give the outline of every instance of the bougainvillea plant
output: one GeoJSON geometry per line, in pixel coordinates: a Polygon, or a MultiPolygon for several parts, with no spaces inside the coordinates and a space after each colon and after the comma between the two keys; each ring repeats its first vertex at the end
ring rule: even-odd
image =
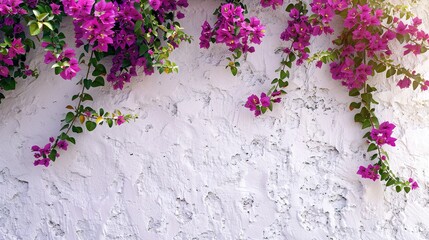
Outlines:
{"type": "MultiPolygon", "coordinates": [[[[66,106],[69,111],[65,115],[58,137],[50,137],[47,144],[40,146],[35,145],[31,148],[34,153],[34,165],[48,166],[59,157],[59,150],[67,150],[69,142],[75,144],[75,138],[70,135],[74,133],[81,133],[85,130],[92,131],[99,125],[106,124],[110,127],[122,124],[138,117],[132,114],[123,114],[118,110],[107,112],[102,108],[97,110],[88,105],[93,99],[88,90],[106,85],[104,81],[110,82],[114,89],[122,89],[137,73],[138,68],[142,68],[146,75],[152,74],[156,69],[161,73],[177,72],[177,66],[169,60],[170,53],[183,41],[191,41],[190,37],[184,33],[176,19],[184,18],[184,14],[178,10],[188,6],[187,0],[128,0],[116,1],[94,0],[65,0],[59,1],[29,0],[25,2],[21,0],[6,0],[0,2],[0,25],[4,43],[0,44],[0,90],[14,90],[17,78],[25,78],[30,75],[37,76],[37,72],[29,69],[25,64],[26,56],[30,49],[39,46],[45,49],[44,62],[51,65],[55,73],[65,80],[77,79],[77,84],[81,86],[81,91],[71,97],[75,104],[66,106]],[[74,34],[75,42],[73,47],[67,45],[60,25],[65,17],[73,19],[74,34]],[[29,37],[25,32],[25,24],[28,28],[29,37]],[[82,53],[77,57],[75,48],[82,53]],[[110,58],[111,64],[109,68],[106,64],[110,58]],[[83,74],[79,75],[82,69],[83,74]]],[[[0,99],[5,96],[0,93],[0,99]]]]}
{"type": "Polygon", "coordinates": [[[260,44],[265,34],[265,28],[257,17],[244,18],[244,14],[248,14],[247,6],[238,0],[229,0],[219,6],[215,11],[214,14],[218,18],[213,27],[206,20],[202,26],[202,30],[200,38],[200,48],[210,48],[210,43],[225,44],[232,53],[232,57],[226,57],[229,61],[227,68],[230,68],[231,72],[234,76],[237,74],[239,65],[238,59],[244,54],[255,52],[255,48],[251,44],[260,44]]]}
{"type": "MultiPolygon", "coordinates": [[[[187,0],[25,0],[2,0],[0,6],[0,91],[14,90],[18,80],[38,76],[38,71],[26,65],[27,55],[33,48],[42,47],[45,51],[44,62],[51,66],[56,75],[65,80],[75,81],[82,89],[70,99],[75,103],[65,106],[68,111],[65,115],[60,132],[56,137],[50,137],[47,144],[40,146],[34,145],[31,149],[35,156],[34,165],[48,166],[59,157],[59,150],[67,150],[69,143],[76,144],[72,133],[81,133],[85,130],[92,131],[99,125],[106,124],[110,127],[122,124],[136,118],[134,114],[124,114],[117,110],[106,112],[103,108],[93,109],[89,103],[94,100],[89,90],[104,86],[107,81],[115,89],[121,90],[141,70],[148,76],[156,70],[160,73],[177,72],[178,68],[168,57],[184,41],[190,42],[192,38],[185,33],[177,20],[186,17],[180,10],[189,6],[187,0]],[[66,18],[71,19],[74,27],[74,36],[67,36],[62,32],[61,25],[66,18]],[[67,45],[65,37],[74,37],[74,43],[67,45]]],[[[378,104],[374,97],[378,90],[368,83],[368,79],[382,72],[388,78],[399,75],[398,87],[426,91],[429,87],[429,81],[424,79],[422,75],[393,61],[392,44],[403,45],[402,55],[418,55],[427,52],[429,35],[421,29],[422,21],[407,10],[406,6],[392,4],[382,0],[311,0],[309,4],[301,0],[296,0],[285,8],[289,19],[280,37],[287,45],[279,49],[283,56],[278,71],[279,77],[272,80],[272,87],[266,92],[249,96],[245,105],[256,117],[273,110],[275,104],[281,102],[281,97],[286,94],[291,67],[313,62],[320,68],[327,63],[333,79],[339,81],[357,101],[350,103],[350,110],[357,112],[354,119],[366,130],[364,137],[368,142],[368,150],[374,162],[366,166],[360,166],[357,172],[363,178],[385,181],[387,186],[394,186],[398,192],[403,191],[407,192],[420,186],[413,178],[401,179],[391,170],[386,146],[396,146],[393,130],[397,126],[387,121],[379,123],[374,106],[378,104]],[[328,49],[311,49],[312,37],[333,34],[336,38],[328,49]],[[341,28],[332,27],[333,20],[340,20],[341,28]]],[[[207,20],[203,24],[200,38],[200,48],[209,48],[211,44],[224,44],[232,54],[227,65],[233,75],[237,75],[241,57],[255,51],[255,44],[260,44],[265,34],[265,27],[257,17],[245,17],[249,12],[242,0],[223,0],[213,14],[218,19],[211,25],[207,20]]],[[[260,0],[261,7],[275,9],[283,7],[284,0],[260,0]]],[[[0,92],[0,101],[6,96],[0,92]]]]}
{"type": "Polygon", "coordinates": [[[424,79],[422,75],[392,60],[394,53],[392,45],[402,45],[403,49],[399,54],[406,55],[411,54],[418,55],[424,53],[428,50],[429,34],[420,28],[422,20],[415,16],[402,5],[395,5],[382,0],[314,0],[308,5],[302,1],[289,4],[286,9],[290,19],[280,38],[290,44],[283,49],[284,58],[281,63],[280,76],[272,81],[272,88],[266,93],[262,93],[260,97],[252,95],[248,98],[245,107],[250,109],[257,116],[273,109],[273,103],[280,102],[279,95],[286,93],[284,89],[288,85],[289,71],[285,71],[285,67],[292,68],[294,61],[298,66],[306,62],[316,62],[316,66],[321,68],[323,64],[328,64],[333,79],[339,81],[357,101],[350,104],[350,111],[357,111],[354,118],[355,122],[360,123],[365,132],[364,137],[369,144],[367,151],[370,155],[372,163],[367,166],[360,166],[357,172],[361,177],[375,181],[379,179],[385,182],[387,186],[394,186],[397,192],[403,191],[408,192],[419,187],[418,183],[413,178],[401,179],[391,169],[389,164],[390,160],[385,146],[396,147],[396,138],[393,137],[394,124],[387,121],[380,123],[374,107],[378,102],[374,99],[377,89],[369,84],[368,80],[377,74],[384,73],[386,78],[390,78],[395,75],[401,79],[397,82],[397,86],[402,89],[411,87],[415,90],[427,91],[429,85],[429,81],[424,79]],[[311,55],[310,50],[310,39],[323,34],[335,34],[336,38],[328,49],[321,50],[311,55]],[[335,29],[330,25],[334,18],[340,20],[342,25],[341,29],[335,29]]]}

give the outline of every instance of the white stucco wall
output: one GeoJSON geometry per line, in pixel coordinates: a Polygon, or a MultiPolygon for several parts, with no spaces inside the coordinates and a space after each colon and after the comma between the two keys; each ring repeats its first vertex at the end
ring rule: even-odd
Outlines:
{"type": "MultiPolygon", "coordinates": [[[[238,77],[234,77],[224,68],[226,49],[220,45],[201,51],[197,45],[201,22],[208,18],[214,21],[211,14],[218,2],[191,0],[183,24],[196,41],[177,50],[173,57],[180,67],[180,74],[136,78],[122,91],[115,91],[109,86],[91,92],[96,100],[94,104],[111,110],[115,108],[137,113],[140,117],[136,122],[111,129],[105,126],[76,137],[77,142],[51,168],[33,167],[30,147],[35,144],[44,144],[50,136],[56,135],[70,99],[78,90],[75,81],[64,81],[54,75],[48,66],[43,64],[43,50],[33,53],[30,64],[39,67],[41,74],[37,80],[20,81],[17,90],[7,94],[7,98],[0,106],[0,239],[275,239],[429,239],[429,194],[428,190],[429,164],[429,94],[397,89],[394,80],[381,77],[374,81],[380,90],[377,95],[380,105],[377,110],[382,119],[396,123],[397,148],[387,148],[391,154],[393,170],[405,177],[411,176],[419,181],[421,188],[407,195],[385,188],[381,183],[361,179],[356,173],[358,166],[369,164],[368,157],[364,157],[367,146],[361,138],[363,133],[347,107],[351,100],[341,85],[330,79],[327,68],[320,70],[312,66],[303,66],[293,72],[288,95],[273,113],[255,119],[243,106],[247,95],[267,90],[280,60],[273,50],[282,44],[278,37],[288,19],[283,11],[256,8],[257,1],[252,1],[249,9],[258,9],[257,14],[267,26],[267,35],[255,53],[248,56],[238,77]]],[[[427,55],[418,59],[410,58],[405,61],[429,77],[429,61],[427,55]]],[[[429,1],[423,1],[416,10],[429,31],[429,1]]],[[[315,46],[326,46],[330,40],[324,37],[315,42],[315,46]]],[[[71,25],[65,30],[71,36],[71,25]]]]}

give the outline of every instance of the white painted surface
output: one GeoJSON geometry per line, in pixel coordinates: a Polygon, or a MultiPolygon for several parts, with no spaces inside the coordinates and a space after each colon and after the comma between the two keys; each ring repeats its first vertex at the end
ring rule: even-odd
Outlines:
{"type": "MultiPolygon", "coordinates": [[[[67,82],[53,75],[48,67],[43,64],[42,51],[33,54],[30,65],[39,67],[41,74],[38,80],[21,81],[16,91],[8,93],[7,98],[0,106],[0,239],[279,239],[429,239],[429,196],[427,187],[429,164],[429,93],[415,93],[410,90],[400,91],[393,80],[381,77],[376,80],[380,93],[376,95],[381,104],[377,110],[382,119],[392,121],[398,125],[394,134],[398,139],[398,148],[389,148],[394,170],[406,177],[411,176],[419,181],[422,188],[406,196],[385,188],[381,183],[360,179],[356,173],[358,166],[370,163],[364,156],[367,146],[361,138],[363,133],[353,121],[353,113],[348,111],[349,97],[339,83],[330,79],[326,68],[302,67],[293,72],[289,94],[273,113],[255,119],[242,105],[249,94],[266,90],[281,57],[272,53],[281,43],[278,37],[287,20],[284,11],[258,10],[258,15],[267,26],[267,36],[255,54],[249,55],[238,77],[234,77],[224,68],[226,49],[220,46],[200,51],[197,41],[176,51],[174,58],[181,69],[179,74],[137,78],[121,92],[112,90],[110,86],[91,92],[97,101],[93,105],[111,109],[118,108],[137,113],[140,117],[139,121],[110,130],[103,127],[76,137],[77,145],[71,146],[53,166],[46,169],[32,166],[31,144],[45,144],[49,137],[58,134],[59,124],[72,95],[78,91],[75,81],[67,82]]],[[[186,18],[184,25],[197,40],[201,24],[207,17],[213,21],[211,14],[217,2],[192,0],[186,13],[193,18],[186,18]]],[[[428,76],[428,57],[406,61],[428,76]]],[[[428,2],[423,0],[417,11],[429,30],[428,2]]],[[[315,41],[317,47],[329,45],[329,39],[315,41]]],[[[249,8],[257,9],[255,0],[249,8]]]]}

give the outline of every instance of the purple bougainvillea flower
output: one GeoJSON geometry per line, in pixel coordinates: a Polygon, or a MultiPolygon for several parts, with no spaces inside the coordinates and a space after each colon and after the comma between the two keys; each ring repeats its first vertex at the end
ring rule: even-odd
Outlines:
{"type": "Polygon", "coordinates": [[[49,51],[47,52],[46,53],[44,57],[44,62],[45,64],[49,64],[50,63],[59,60],[49,51]]]}
{"type": "Polygon", "coordinates": [[[70,60],[69,63],[70,66],[64,68],[62,72],[60,74],[61,77],[66,80],[70,80],[78,74],[76,73],[80,71],[80,68],[77,59],[74,58],[70,60]]]}
{"type": "Polygon", "coordinates": [[[180,11],[178,11],[176,15],[178,19],[182,19],[186,16],[180,11]]]}
{"type": "Polygon", "coordinates": [[[283,5],[283,0],[261,0],[260,3],[262,7],[270,7],[270,6],[274,9],[276,9],[276,7],[283,5]]]}
{"type": "Polygon", "coordinates": [[[369,164],[368,167],[360,166],[358,172],[357,170],[357,174],[361,175],[363,179],[364,178],[371,179],[371,180],[376,181],[379,177],[378,171],[380,167],[377,165],[375,165],[369,164]]]}
{"type": "Polygon", "coordinates": [[[20,33],[24,31],[24,27],[20,24],[16,24],[14,27],[14,33],[15,35],[20,33]]]}
{"type": "Polygon", "coordinates": [[[261,93],[261,105],[264,107],[269,107],[271,103],[271,101],[270,97],[265,94],[267,93],[261,93]]]}
{"type": "Polygon", "coordinates": [[[40,149],[40,147],[36,145],[35,145],[31,147],[32,151],[39,151],[40,149]]]}
{"type": "Polygon", "coordinates": [[[415,181],[414,181],[411,186],[412,190],[414,190],[418,188],[419,188],[419,186],[417,182],[415,181]]]}
{"type": "Polygon", "coordinates": [[[68,144],[65,140],[60,140],[57,144],[58,148],[65,150],[67,150],[68,144]]]}
{"type": "Polygon", "coordinates": [[[125,123],[125,119],[124,116],[118,116],[118,119],[117,117],[116,122],[118,126],[124,123],[125,123]]]}
{"type": "Polygon", "coordinates": [[[405,88],[409,88],[411,84],[411,80],[407,77],[403,77],[405,78],[403,79],[399,81],[398,80],[397,87],[398,85],[401,89],[405,88]]]}
{"type": "Polygon", "coordinates": [[[379,127],[378,129],[374,128],[372,130],[370,135],[373,140],[380,146],[387,144],[392,146],[396,146],[395,141],[398,139],[391,137],[393,130],[395,127],[395,125],[388,122],[383,122],[379,127]]]}
{"type": "Polygon", "coordinates": [[[14,57],[17,55],[24,54],[26,52],[23,44],[22,43],[20,38],[16,39],[14,39],[11,44],[9,51],[9,56],[13,58],[14,57]]]}
{"type": "Polygon", "coordinates": [[[55,16],[56,15],[60,14],[60,5],[58,5],[54,3],[52,3],[51,5],[50,3],[51,10],[52,8],[52,12],[55,16]]]}
{"type": "Polygon", "coordinates": [[[245,105],[245,107],[250,109],[250,111],[255,111],[257,109],[257,105],[261,103],[260,102],[259,98],[255,95],[254,94],[250,96],[249,96],[247,101],[245,105]]]}
{"type": "Polygon", "coordinates": [[[75,50],[70,48],[66,48],[68,49],[65,49],[61,55],[66,58],[71,59],[74,57],[75,57],[76,53],[75,55],[75,50]]]}
{"type": "Polygon", "coordinates": [[[160,8],[162,4],[161,0],[149,0],[149,3],[152,8],[156,11],[160,8]]]}
{"type": "Polygon", "coordinates": [[[411,184],[411,189],[414,190],[418,188],[419,188],[419,186],[417,182],[415,181],[413,180],[415,179],[409,178],[408,182],[411,184]]]}
{"type": "Polygon", "coordinates": [[[0,66],[0,75],[4,77],[8,77],[9,75],[9,69],[5,66],[0,66]]]}

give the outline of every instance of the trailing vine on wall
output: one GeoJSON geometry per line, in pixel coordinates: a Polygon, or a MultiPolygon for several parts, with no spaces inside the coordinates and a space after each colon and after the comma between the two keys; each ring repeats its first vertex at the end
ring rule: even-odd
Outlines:
{"type": "MultiPolygon", "coordinates": [[[[74,80],[81,90],[73,96],[62,121],[59,134],[42,146],[35,145],[31,148],[34,154],[34,165],[48,166],[60,156],[60,150],[66,151],[69,143],[76,144],[74,135],[85,131],[92,131],[100,125],[118,126],[138,117],[131,113],[124,114],[120,110],[106,111],[102,108],[93,110],[90,103],[94,100],[90,92],[109,83],[114,89],[121,90],[141,69],[145,74],[178,72],[178,66],[170,60],[170,55],[183,42],[191,42],[192,37],[186,34],[178,21],[186,16],[180,11],[188,6],[187,0],[43,0],[2,0],[0,6],[0,101],[5,98],[4,92],[13,90],[22,79],[39,76],[37,69],[30,69],[26,62],[28,53],[39,46],[45,50],[44,62],[51,66],[56,75],[65,80],[74,80]],[[61,25],[66,17],[73,20],[75,46],[67,46],[61,25]],[[76,49],[83,53],[77,57],[76,49]]],[[[286,43],[280,50],[282,57],[278,71],[279,76],[271,81],[271,87],[268,91],[249,96],[245,105],[256,117],[271,111],[286,93],[290,78],[290,70],[303,64],[315,64],[318,68],[328,63],[332,78],[342,84],[355,101],[350,104],[350,110],[355,112],[354,120],[361,125],[364,130],[372,163],[357,170],[357,174],[374,181],[379,179],[389,186],[394,186],[396,190],[408,192],[420,186],[413,178],[404,179],[396,175],[390,168],[390,161],[386,146],[396,147],[393,131],[396,126],[388,121],[380,122],[376,114],[376,88],[367,81],[377,74],[385,74],[386,78],[400,76],[397,86],[402,89],[411,87],[415,90],[426,91],[429,87],[429,82],[422,75],[392,60],[393,54],[416,55],[425,53],[428,49],[429,34],[422,30],[422,20],[412,14],[407,5],[397,5],[381,0],[314,0],[308,1],[296,0],[286,6],[283,0],[260,0],[262,8],[285,9],[288,19],[284,30],[279,38],[286,43]],[[315,50],[311,48],[312,38],[333,34],[336,38],[328,48],[315,50]],[[404,48],[398,53],[392,44],[400,45],[404,48]],[[341,24],[341,28],[333,27],[333,22],[341,24]]],[[[201,48],[208,48],[212,45],[225,45],[231,53],[225,65],[233,75],[237,75],[244,55],[255,52],[255,45],[261,44],[266,28],[256,16],[250,16],[244,0],[224,0],[214,12],[214,19],[209,19],[203,23],[199,42],[201,48]]]]}

